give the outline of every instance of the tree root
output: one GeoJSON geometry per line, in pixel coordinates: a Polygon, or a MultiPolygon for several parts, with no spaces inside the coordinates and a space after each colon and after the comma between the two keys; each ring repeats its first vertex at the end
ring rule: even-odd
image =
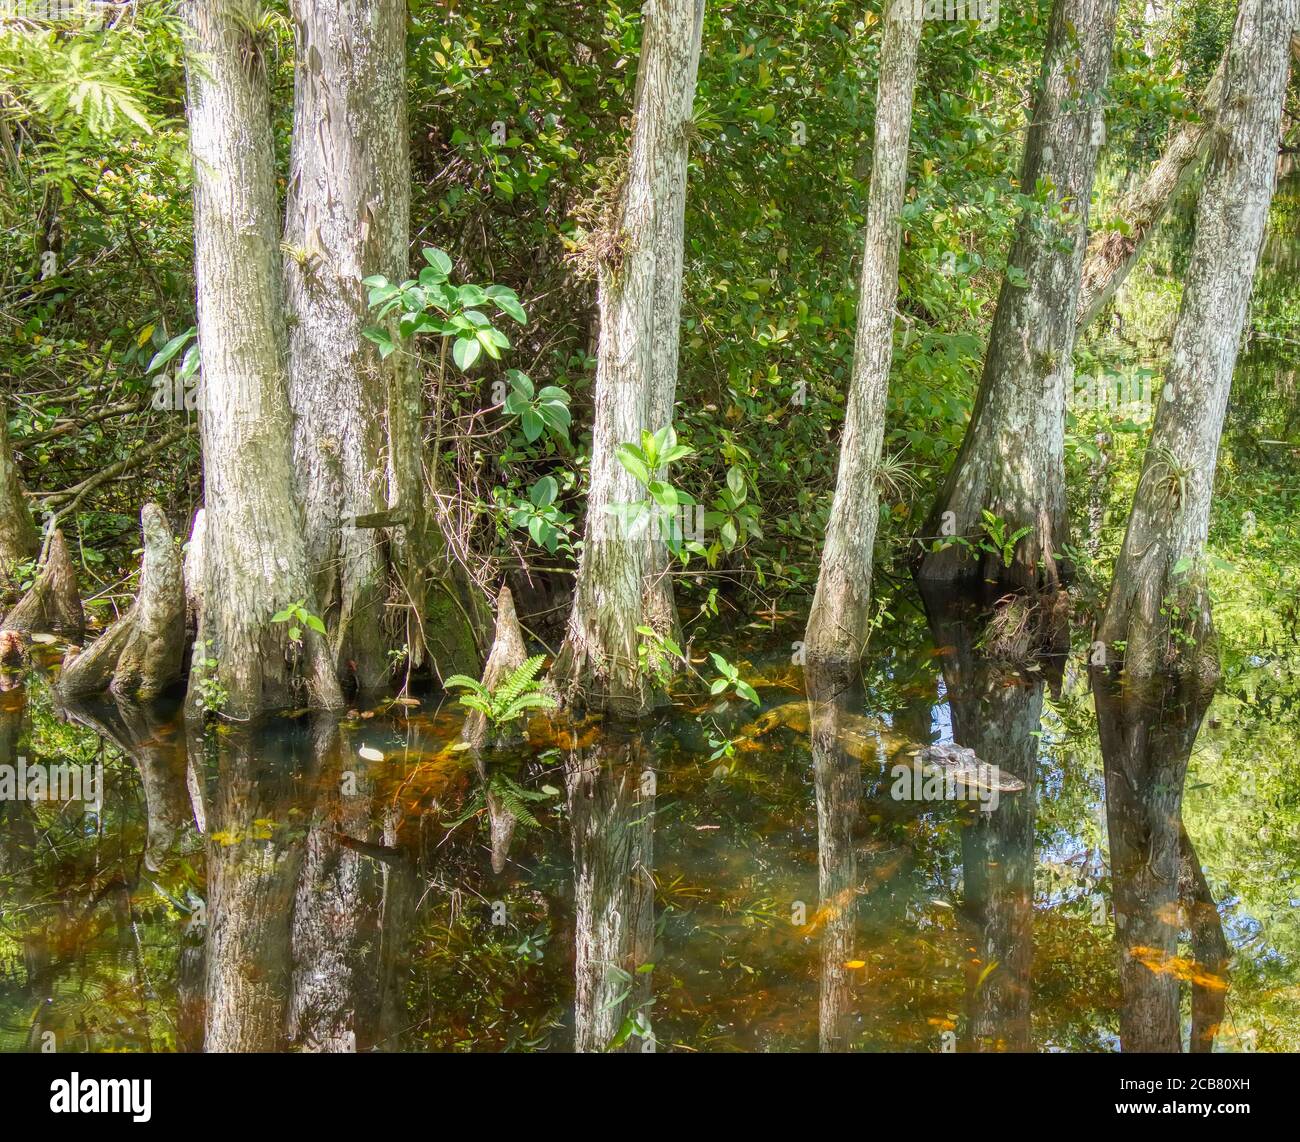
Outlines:
{"type": "MultiPolygon", "coordinates": [[[[528,655],[521,628],[518,621],[511,592],[508,587],[502,586],[498,594],[495,638],[482,677],[482,684],[491,690],[527,660],[528,655]]],[[[471,710],[462,729],[462,740],[476,751],[489,744],[489,728],[483,713],[471,710]]],[[[491,744],[496,745],[509,744],[499,733],[491,744]]]]}
{"type": "Polygon", "coordinates": [[[144,549],[139,589],[133,606],[104,632],[88,649],[64,666],[57,688],[66,697],[96,693],[108,688],[117,697],[141,700],[156,697],[181,678],[186,627],[186,607],[181,554],[160,506],[151,503],[144,506],[141,515],[144,549]]]}
{"type": "Polygon", "coordinates": [[[24,632],[50,632],[79,637],[86,627],[74,567],[61,531],[55,528],[48,544],[48,552],[34,584],[1,624],[5,630],[24,632]]]}

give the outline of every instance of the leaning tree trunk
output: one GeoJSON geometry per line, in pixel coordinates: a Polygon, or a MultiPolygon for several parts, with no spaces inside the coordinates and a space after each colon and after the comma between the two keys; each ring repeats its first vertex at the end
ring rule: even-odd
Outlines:
{"type": "Polygon", "coordinates": [[[304,625],[301,645],[288,639],[289,623],[273,621],[275,615],[294,603],[317,610],[307,570],[302,511],[295,503],[286,382],[286,334],[281,295],[278,220],[267,79],[253,0],[191,0],[185,5],[189,124],[194,183],[195,264],[203,394],[200,422],[203,451],[206,518],[204,601],[199,627],[232,716],[247,717],[267,708],[302,702],[305,681],[311,702],[329,707],[343,704],[338,681],[323,638],[304,625]]]}
{"type": "Polygon", "coordinates": [[[420,450],[421,378],[403,353],[384,360],[362,331],[373,324],[362,279],[376,273],[397,281],[407,277],[410,203],[405,74],[406,5],[399,0],[299,0],[294,6],[297,46],[294,125],[285,233],[285,302],[292,317],[289,338],[289,394],[294,416],[294,460],[305,514],[307,554],[340,674],[353,676],[363,692],[378,688],[390,671],[389,651],[406,645],[413,665],[422,664],[428,647],[441,674],[478,668],[474,631],[456,593],[436,524],[428,518],[420,450]],[[379,516],[400,521],[390,528],[362,529],[354,520],[379,516]],[[429,599],[423,576],[431,563],[442,579],[429,599]]]}
{"type": "Polygon", "coordinates": [[[1102,104],[1109,68],[1118,0],[1054,0],[1040,86],[1027,139],[1020,182],[1022,194],[1044,189],[1047,204],[1029,206],[1022,216],[999,297],[979,392],[963,444],[929,521],[927,535],[941,539],[923,558],[918,571],[922,579],[942,581],[984,577],[1015,587],[1031,587],[1058,580],[1057,556],[1067,536],[1064,455],[1066,394],[1070,386],[1080,277],[1086,242],[1089,203],[1103,125],[1102,104]],[[1026,527],[1009,568],[998,555],[971,560],[962,545],[943,538],[981,534],[984,510],[1003,521],[1008,536],[1026,527]]]}
{"type": "Polygon", "coordinates": [[[1224,64],[1222,60],[1205,89],[1200,102],[1200,117],[1181,126],[1170,139],[1161,157],[1138,186],[1121,200],[1113,213],[1124,223],[1124,231],[1110,230],[1092,236],[1084,266],[1079,300],[1077,333],[1085,329],[1111,300],[1130,272],[1170,205],[1190,180],[1209,140],[1214,115],[1222,95],[1224,64]]]}
{"type": "Polygon", "coordinates": [[[827,529],[817,587],[805,637],[807,658],[846,661],[859,659],[867,640],[873,552],[879,513],[876,473],[882,447],[885,409],[893,347],[894,310],[897,298],[899,257],[914,90],[922,23],[909,0],[895,0],[883,32],[876,112],[873,162],[858,310],[855,352],[842,440],[837,484],[827,529]]]}
{"type": "Polygon", "coordinates": [[[638,669],[638,626],[650,625],[668,635],[675,618],[662,543],[629,525],[627,514],[607,510],[645,499],[647,492],[620,464],[614,452],[621,443],[640,443],[642,432],[661,429],[671,417],[674,400],[682,269],[683,213],[689,128],[701,38],[702,0],[648,0],[643,10],[643,41],[629,167],[607,256],[600,260],[598,290],[600,325],[590,475],[583,552],[567,639],[554,673],[557,685],[571,697],[624,716],[644,713],[655,701],[653,686],[638,669]]]}
{"type": "Polygon", "coordinates": [[[9,441],[7,403],[0,393],[0,572],[8,572],[13,565],[35,555],[39,548],[38,537],[25,498],[9,441]]]}
{"type": "Polygon", "coordinates": [[[1132,676],[1148,676],[1164,668],[1217,674],[1217,663],[1204,562],[1219,443],[1253,280],[1276,179],[1278,141],[1289,66],[1290,40],[1300,9],[1298,0],[1243,0],[1227,58],[1223,96],[1198,207],[1196,230],[1166,376],[1129,523],[1098,638],[1108,644],[1122,643],[1124,667],[1132,676]]]}

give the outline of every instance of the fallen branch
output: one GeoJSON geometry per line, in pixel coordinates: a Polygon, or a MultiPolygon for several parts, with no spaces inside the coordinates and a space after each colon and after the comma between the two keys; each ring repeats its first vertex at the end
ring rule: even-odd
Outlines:
{"type": "Polygon", "coordinates": [[[1125,232],[1103,231],[1092,235],[1084,266],[1078,309],[1077,329],[1082,332],[1108,303],[1137,261],[1144,247],[1180,190],[1187,184],[1208,143],[1222,95],[1226,55],[1207,85],[1198,105],[1200,119],[1182,125],[1172,137],[1161,157],[1138,186],[1121,200],[1114,213],[1125,225],[1125,232]]]}

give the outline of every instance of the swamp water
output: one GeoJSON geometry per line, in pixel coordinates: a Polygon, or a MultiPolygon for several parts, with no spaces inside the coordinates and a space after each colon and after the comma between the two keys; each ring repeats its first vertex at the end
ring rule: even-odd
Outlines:
{"type": "Polygon", "coordinates": [[[1300,1019],[1300,803],[1296,795],[1297,655],[1262,655],[1227,672],[1216,696],[1167,694],[1142,702],[1102,685],[1100,734],[1087,671],[1067,661],[1054,698],[1050,667],[1014,667],[984,658],[963,612],[928,623],[910,589],[891,598],[862,684],[844,687],[809,676],[791,660],[798,616],[751,621],[725,649],[763,701],[685,696],[634,735],[534,717],[525,746],[479,760],[457,746],[462,710],[440,695],[337,719],[308,714],[188,738],[175,706],[59,705],[39,669],[0,694],[0,764],[103,766],[102,802],[11,799],[0,804],[0,1049],[9,1050],[898,1050],[1295,1049],[1300,1019]],[[920,746],[955,739],[1027,786],[990,802],[898,781],[920,746]]]}

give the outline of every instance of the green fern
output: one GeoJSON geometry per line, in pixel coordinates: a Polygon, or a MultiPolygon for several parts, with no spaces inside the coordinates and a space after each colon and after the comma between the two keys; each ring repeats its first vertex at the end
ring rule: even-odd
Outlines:
{"type": "Polygon", "coordinates": [[[515,669],[492,690],[479,681],[463,674],[452,675],[443,682],[447,690],[458,689],[465,691],[458,698],[459,703],[467,709],[480,712],[494,729],[520,718],[527,710],[553,708],[556,703],[543,690],[536,678],[545,659],[543,654],[528,659],[515,669]]]}
{"type": "Polygon", "coordinates": [[[494,697],[507,707],[520,695],[529,690],[545,659],[544,655],[537,655],[528,659],[515,669],[497,688],[494,697]]]}

